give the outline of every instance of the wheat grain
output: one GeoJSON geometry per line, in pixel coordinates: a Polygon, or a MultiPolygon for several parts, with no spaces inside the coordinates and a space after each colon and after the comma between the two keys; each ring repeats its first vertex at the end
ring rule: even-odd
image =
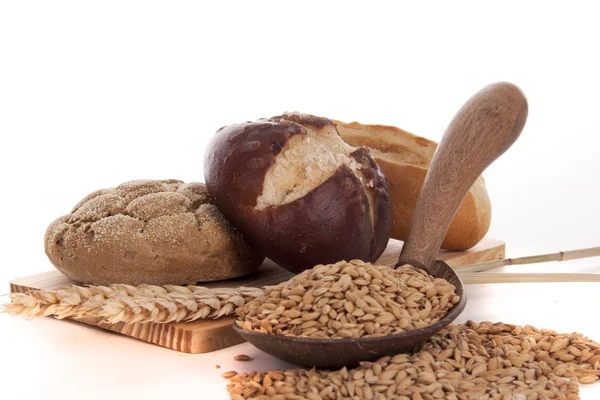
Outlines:
{"type": "Polygon", "coordinates": [[[242,329],[280,335],[320,338],[351,338],[372,337],[396,334],[433,324],[441,319],[461,299],[456,295],[454,286],[442,279],[432,277],[422,270],[406,265],[395,269],[354,260],[350,262],[343,261],[327,265],[319,265],[267,290],[264,295],[253,300],[237,310],[239,318],[236,322],[242,329]]]}
{"type": "Polygon", "coordinates": [[[210,289],[202,286],[183,286],[167,285],[163,286],[145,285],[136,286],[117,284],[109,286],[92,286],[86,287],[73,285],[55,291],[47,290],[34,290],[23,293],[13,293],[9,295],[11,302],[1,306],[0,311],[13,315],[18,315],[29,319],[37,317],[53,315],[57,318],[80,318],[91,316],[99,318],[104,322],[112,324],[120,322],[133,323],[164,323],[216,318],[233,314],[236,308],[263,294],[264,289],[247,287],[210,289]]]}
{"type": "Polygon", "coordinates": [[[590,383],[596,381],[600,372],[600,361],[593,362],[594,357],[600,357],[600,345],[580,334],[559,334],[553,331],[531,327],[489,322],[477,323],[470,321],[465,324],[450,326],[431,338],[419,352],[382,358],[374,362],[362,362],[356,369],[343,368],[337,371],[296,369],[280,371],[241,373],[231,378],[227,388],[233,400],[264,399],[372,399],[421,400],[444,399],[452,400],[497,399],[527,400],[532,399],[579,399],[577,383],[590,383]],[[565,361],[565,354],[573,355],[572,359],[565,361]]]}

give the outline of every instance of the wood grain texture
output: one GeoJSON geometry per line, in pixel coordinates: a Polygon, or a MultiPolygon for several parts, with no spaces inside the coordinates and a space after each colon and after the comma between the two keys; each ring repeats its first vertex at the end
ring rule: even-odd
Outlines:
{"type": "Polygon", "coordinates": [[[446,233],[459,206],[469,189],[486,168],[509,148],[518,138],[525,124],[528,111],[527,101],[520,89],[511,84],[502,82],[487,86],[469,99],[457,113],[446,130],[434,155],[412,217],[406,242],[400,258],[406,260],[415,260],[427,267],[432,265],[446,233]]]}
{"type": "MultiPolygon", "coordinates": [[[[212,320],[203,320],[186,323],[154,324],[150,323],[144,324],[106,324],[95,318],[85,318],[76,321],[122,334],[177,351],[196,354],[214,351],[238,344],[244,341],[232,328],[234,316],[212,320]]],[[[460,252],[443,251],[439,253],[438,258],[457,268],[461,266],[486,261],[501,259],[505,257],[505,245],[503,241],[491,238],[485,238],[478,245],[468,251],[460,252]]],[[[236,287],[240,286],[259,287],[277,284],[290,278],[292,274],[267,259],[258,271],[250,276],[219,282],[205,284],[203,286],[215,288],[220,287],[236,287]]],[[[53,270],[27,277],[16,279],[10,282],[10,292],[24,292],[31,289],[57,289],[74,283],[57,271],[53,270]]],[[[384,264],[395,264],[402,247],[402,241],[391,240],[386,250],[378,262],[384,264]]]]}

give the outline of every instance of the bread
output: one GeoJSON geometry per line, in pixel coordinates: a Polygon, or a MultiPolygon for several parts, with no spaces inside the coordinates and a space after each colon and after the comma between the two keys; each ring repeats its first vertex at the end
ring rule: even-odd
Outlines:
{"type": "Polygon", "coordinates": [[[251,245],[269,258],[290,271],[297,272],[321,263],[331,263],[343,260],[360,259],[371,262],[379,258],[388,243],[391,226],[391,206],[387,183],[381,171],[366,149],[349,146],[341,140],[333,123],[328,119],[302,114],[285,114],[277,117],[223,127],[213,138],[205,154],[204,168],[207,187],[219,208],[245,236],[251,245]]]}
{"type": "Polygon", "coordinates": [[[116,283],[129,284],[180,285],[234,278],[247,274],[257,269],[264,257],[250,248],[239,234],[213,204],[203,183],[184,183],[178,180],[146,181],[141,180],[124,183],[115,188],[96,191],[87,196],[74,207],[70,214],[60,217],[50,224],[45,235],[45,252],[56,268],[73,280],[84,284],[107,285],[116,283]]]}
{"type": "MultiPolygon", "coordinates": [[[[367,146],[386,177],[389,185],[393,211],[392,237],[401,240],[406,238],[411,217],[430,163],[437,146],[434,142],[391,126],[365,125],[356,122],[348,123],[334,121],[343,140],[354,146],[367,146]]],[[[468,192],[454,218],[441,247],[448,250],[466,250],[476,245],[487,234],[491,220],[491,205],[483,177],[479,177],[468,192]]]]}

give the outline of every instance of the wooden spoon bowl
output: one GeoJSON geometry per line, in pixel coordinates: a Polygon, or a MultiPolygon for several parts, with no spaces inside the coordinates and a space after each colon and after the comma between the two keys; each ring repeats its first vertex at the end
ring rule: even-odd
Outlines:
{"type": "Polygon", "coordinates": [[[384,356],[413,351],[422,345],[433,335],[448,325],[460,315],[466,304],[466,296],[462,282],[456,272],[443,261],[438,261],[429,270],[433,277],[445,279],[456,287],[456,294],[460,296],[460,301],[439,321],[431,325],[399,334],[386,336],[355,339],[316,339],[300,337],[276,335],[240,329],[234,322],[233,329],[247,341],[259,349],[275,357],[291,363],[310,368],[315,367],[322,369],[338,369],[345,366],[349,368],[357,366],[360,361],[372,361],[384,356]]]}

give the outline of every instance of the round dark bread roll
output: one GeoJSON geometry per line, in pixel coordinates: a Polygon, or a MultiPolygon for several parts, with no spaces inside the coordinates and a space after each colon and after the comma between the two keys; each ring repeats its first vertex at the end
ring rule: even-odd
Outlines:
{"type": "Polygon", "coordinates": [[[125,284],[184,285],[239,277],[257,269],[265,257],[249,248],[242,236],[218,210],[202,183],[186,183],[176,180],[142,180],[123,183],[115,188],[96,191],[87,196],[76,205],[70,214],[60,217],[50,224],[45,235],[45,252],[56,268],[74,281],[94,285],[125,284]]]}
{"type": "Polygon", "coordinates": [[[391,227],[391,204],[386,179],[366,148],[350,146],[341,139],[334,124],[329,119],[301,114],[285,114],[281,116],[228,126],[220,129],[212,139],[205,155],[204,165],[206,186],[219,208],[244,235],[251,245],[276,263],[293,272],[299,272],[315,265],[354,259],[373,261],[379,258],[388,243],[391,227]]]}

